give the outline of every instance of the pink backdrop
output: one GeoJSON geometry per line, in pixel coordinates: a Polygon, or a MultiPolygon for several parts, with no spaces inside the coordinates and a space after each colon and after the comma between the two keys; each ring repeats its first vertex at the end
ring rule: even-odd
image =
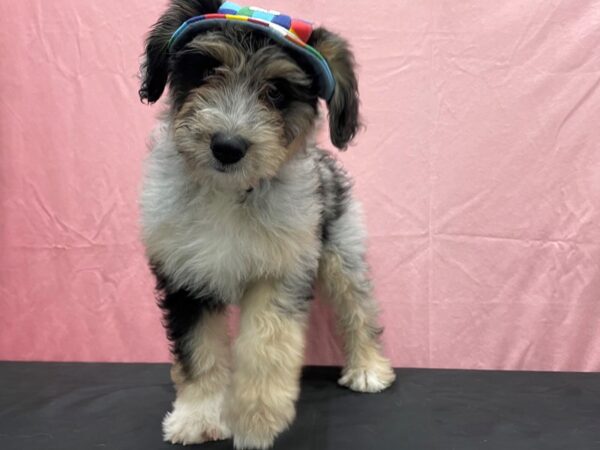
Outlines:
{"type": "MultiPolygon", "coordinates": [[[[600,3],[596,0],[495,2],[436,0],[381,0],[375,11],[373,0],[320,0],[287,1],[265,0],[262,5],[317,20],[351,38],[359,62],[363,109],[368,128],[342,158],[357,180],[357,193],[366,206],[370,236],[370,259],[386,325],[385,346],[397,366],[570,370],[600,370],[600,3]]],[[[160,106],[146,107],[137,100],[137,64],[145,32],[163,10],[164,0],[92,1],[71,0],[0,2],[0,358],[24,360],[167,361],[168,353],[139,239],[137,199],[146,139],[160,106]]],[[[314,315],[307,359],[313,363],[339,363],[339,355],[326,313],[314,315]]]]}

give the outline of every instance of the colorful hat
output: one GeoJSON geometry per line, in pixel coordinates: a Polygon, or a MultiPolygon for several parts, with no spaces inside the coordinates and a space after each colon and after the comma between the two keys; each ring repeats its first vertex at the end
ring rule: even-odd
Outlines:
{"type": "Polygon", "coordinates": [[[314,48],[307,44],[313,31],[313,24],[304,20],[292,18],[276,11],[266,10],[255,7],[242,7],[232,2],[227,1],[222,4],[217,13],[193,17],[182,24],[174,33],[169,42],[169,51],[174,52],[180,49],[194,37],[201,32],[211,28],[218,24],[229,22],[236,22],[248,27],[262,31],[279,43],[303,56],[303,61],[307,62],[317,77],[319,96],[328,101],[332,98],[335,87],[335,80],[326,59],[314,48]]]}

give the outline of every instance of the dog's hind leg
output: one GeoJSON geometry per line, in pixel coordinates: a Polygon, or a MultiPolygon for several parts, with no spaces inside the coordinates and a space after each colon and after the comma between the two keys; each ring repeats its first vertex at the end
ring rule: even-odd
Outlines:
{"type": "Polygon", "coordinates": [[[372,288],[364,255],[364,233],[357,204],[351,200],[346,210],[336,220],[329,224],[319,267],[319,284],[322,291],[333,306],[337,317],[338,327],[343,339],[346,361],[339,384],[359,392],[378,392],[385,389],[393,383],[395,376],[389,361],[381,353],[379,338],[382,331],[378,321],[378,308],[372,294],[372,288]]]}
{"type": "Polygon", "coordinates": [[[164,313],[164,321],[172,347],[175,359],[171,374],[176,390],[176,399],[173,405],[173,411],[167,414],[163,421],[164,440],[187,445],[230,438],[231,432],[221,417],[225,393],[230,375],[229,339],[227,332],[225,305],[206,297],[199,298],[182,289],[166,294],[160,303],[164,313]]]}

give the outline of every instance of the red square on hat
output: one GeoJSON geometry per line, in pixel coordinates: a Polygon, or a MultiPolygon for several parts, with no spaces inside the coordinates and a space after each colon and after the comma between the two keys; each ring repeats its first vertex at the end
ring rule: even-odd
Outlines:
{"type": "Polygon", "coordinates": [[[311,23],[298,19],[292,19],[291,27],[291,31],[295,33],[303,42],[307,43],[313,31],[313,27],[311,23]]]}

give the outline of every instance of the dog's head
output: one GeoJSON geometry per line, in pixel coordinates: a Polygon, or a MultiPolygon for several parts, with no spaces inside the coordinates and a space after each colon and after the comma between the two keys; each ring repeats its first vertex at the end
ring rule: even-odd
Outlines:
{"type": "MultiPolygon", "coordinates": [[[[301,146],[314,127],[318,114],[318,92],[314,76],[294,54],[261,32],[228,23],[199,34],[177,51],[169,52],[169,40],[178,27],[190,17],[216,12],[221,4],[220,0],[172,0],[170,7],[153,27],[146,41],[146,53],[142,69],[141,99],[152,103],[160,98],[167,84],[169,89],[170,118],[176,146],[195,173],[232,185],[251,185],[258,180],[274,178],[283,163],[301,146]]],[[[327,60],[336,83],[334,94],[328,103],[331,140],[336,147],[344,150],[359,128],[357,83],[353,56],[345,40],[323,28],[316,28],[308,43],[319,51],[327,60]]]]}

